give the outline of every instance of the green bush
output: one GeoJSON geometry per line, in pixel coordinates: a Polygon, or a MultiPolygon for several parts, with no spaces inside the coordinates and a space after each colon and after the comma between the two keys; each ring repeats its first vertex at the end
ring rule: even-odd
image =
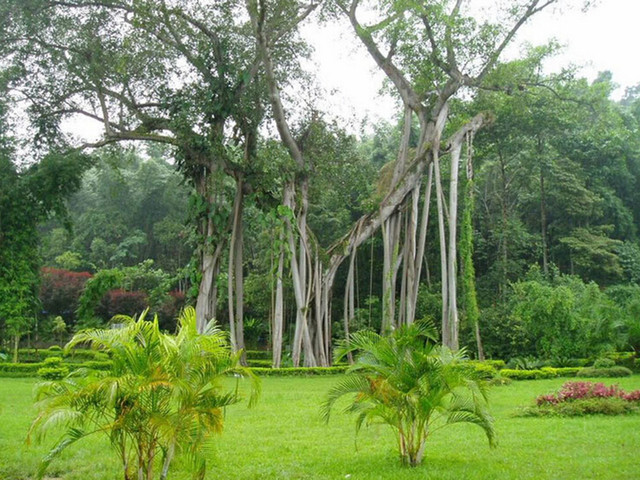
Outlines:
{"type": "Polygon", "coordinates": [[[271,360],[272,358],[272,352],[268,350],[246,350],[245,353],[248,360],[271,360]]]}
{"type": "Polygon", "coordinates": [[[596,360],[593,364],[593,368],[597,369],[610,368],[615,366],[616,362],[613,360],[609,358],[601,358],[596,360]]]}
{"type": "Polygon", "coordinates": [[[54,346],[47,349],[18,349],[20,363],[39,363],[50,357],[62,357],[66,361],[81,361],[90,360],[103,361],[108,360],[108,355],[102,352],[85,349],[75,349],[68,352],[63,351],[60,346],[54,346]]]}
{"type": "Polygon", "coordinates": [[[527,416],[580,416],[596,414],[609,415],[616,415],[632,413],[636,412],[640,409],[638,405],[620,398],[590,398],[588,399],[576,400],[555,405],[551,405],[531,407],[527,408],[522,411],[522,415],[527,416]]]}
{"type": "Polygon", "coordinates": [[[44,363],[0,363],[0,377],[36,377],[39,369],[44,367],[44,363]]]}
{"type": "Polygon", "coordinates": [[[345,373],[348,367],[346,366],[335,366],[331,367],[304,367],[278,368],[280,369],[256,367],[250,369],[256,374],[262,376],[300,376],[323,375],[341,374],[345,373]]]}
{"type": "Polygon", "coordinates": [[[612,378],[617,377],[624,377],[632,375],[632,371],[625,367],[616,366],[608,368],[599,368],[589,367],[583,368],[578,371],[576,375],[579,377],[591,378],[592,377],[608,377],[612,378]]]}
{"type": "Polygon", "coordinates": [[[112,365],[112,361],[91,361],[74,363],[60,362],[58,357],[52,357],[58,359],[50,363],[52,359],[48,359],[44,362],[32,363],[0,363],[0,377],[32,377],[41,376],[40,369],[54,369],[59,368],[66,369],[67,373],[73,371],[83,368],[102,371],[109,370],[112,365]]]}
{"type": "Polygon", "coordinates": [[[497,370],[500,370],[506,367],[506,362],[503,360],[496,359],[496,360],[492,359],[488,359],[481,362],[483,363],[491,366],[497,370]]]}
{"type": "Polygon", "coordinates": [[[524,370],[502,369],[499,374],[504,377],[509,378],[513,380],[522,380],[543,379],[552,378],[556,376],[553,370],[549,367],[545,367],[544,369],[528,370],[524,370]]]}
{"type": "Polygon", "coordinates": [[[271,368],[272,364],[272,360],[263,360],[247,359],[247,365],[250,367],[271,368]]]}
{"type": "Polygon", "coordinates": [[[571,377],[576,376],[577,372],[582,369],[579,367],[545,367],[541,370],[546,371],[553,372],[555,377],[571,377]]]}
{"type": "Polygon", "coordinates": [[[635,363],[637,359],[635,357],[635,352],[611,352],[606,355],[606,358],[613,360],[615,363],[615,365],[626,367],[630,369],[635,369],[635,363]]]}
{"type": "Polygon", "coordinates": [[[55,366],[51,367],[44,367],[37,370],[37,376],[45,380],[59,380],[65,377],[69,374],[69,368],[65,366],[55,366]]]}
{"type": "Polygon", "coordinates": [[[504,386],[509,385],[513,382],[510,378],[499,376],[496,377],[487,381],[487,384],[491,386],[504,386]]]}
{"type": "Polygon", "coordinates": [[[460,364],[460,368],[464,369],[467,375],[471,376],[476,379],[488,380],[496,377],[498,373],[497,369],[491,365],[485,362],[475,361],[469,361],[460,364]]]}
{"type": "Polygon", "coordinates": [[[47,367],[58,367],[62,364],[63,360],[61,357],[53,356],[55,357],[49,357],[44,359],[43,364],[47,367]]]}

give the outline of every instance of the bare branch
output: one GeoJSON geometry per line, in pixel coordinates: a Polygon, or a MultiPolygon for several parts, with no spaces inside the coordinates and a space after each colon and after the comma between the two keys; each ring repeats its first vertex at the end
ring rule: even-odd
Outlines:
{"type": "Polygon", "coordinates": [[[524,13],[513,26],[499,45],[492,54],[480,73],[474,78],[467,79],[467,84],[471,85],[478,86],[483,77],[494,67],[498,59],[506,47],[511,41],[518,31],[532,16],[558,1],[559,0],[531,0],[524,13]]]}
{"type": "Polygon", "coordinates": [[[424,108],[420,101],[419,97],[412,87],[410,83],[393,63],[390,58],[383,55],[368,29],[360,24],[355,14],[360,0],[353,0],[350,8],[347,14],[354,29],[357,35],[365,46],[370,54],[379,66],[396,87],[404,103],[417,113],[421,112],[424,108]]]}

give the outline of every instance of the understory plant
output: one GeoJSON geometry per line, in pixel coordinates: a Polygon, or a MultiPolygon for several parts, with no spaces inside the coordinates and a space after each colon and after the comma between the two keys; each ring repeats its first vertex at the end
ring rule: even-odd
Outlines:
{"type": "Polygon", "coordinates": [[[28,437],[40,440],[50,431],[56,433],[61,425],[66,432],[41,463],[37,476],[41,479],[49,463],[65,448],[90,435],[106,435],[121,464],[125,480],[167,479],[172,461],[181,454],[191,463],[193,478],[204,478],[206,462],[202,453],[206,442],[223,428],[224,408],[240,401],[238,386],[226,392],[220,382],[224,376],[248,377],[251,381],[250,405],[256,401],[259,390],[258,380],[252,372],[239,364],[239,355],[231,352],[226,334],[210,322],[202,335],[197,332],[195,310],[187,307],[178,319],[179,329],[175,336],[160,332],[157,317],[152,321],[145,320],[146,311],[139,318],[121,317],[117,320],[124,325],[118,329],[95,329],[83,331],[75,335],[65,349],[71,349],[77,345],[86,345],[109,354],[113,365],[109,371],[102,372],[79,370],[60,380],[41,382],[37,388],[39,414],[31,426],[28,437]]]}
{"type": "Polygon", "coordinates": [[[341,343],[335,351],[336,362],[351,353],[356,355],[356,361],[348,370],[346,377],[332,388],[322,406],[322,416],[328,422],[332,408],[338,399],[349,394],[354,395],[344,411],[356,414],[356,434],[364,424],[379,422],[389,425],[395,432],[402,464],[415,467],[422,462],[427,440],[432,433],[448,425],[463,422],[475,424],[483,429],[491,446],[495,444],[495,433],[493,419],[488,411],[485,384],[476,378],[473,370],[460,367],[465,357],[464,351],[455,352],[436,343],[436,332],[431,324],[421,322],[399,328],[386,337],[370,331],[360,331],[341,343]]]}
{"type": "Polygon", "coordinates": [[[544,415],[556,415],[575,416],[591,414],[621,414],[637,411],[640,407],[640,390],[627,392],[616,385],[608,386],[600,382],[596,383],[585,381],[572,381],[564,384],[557,392],[537,397],[535,407],[525,409],[525,415],[537,416],[544,415]]]}

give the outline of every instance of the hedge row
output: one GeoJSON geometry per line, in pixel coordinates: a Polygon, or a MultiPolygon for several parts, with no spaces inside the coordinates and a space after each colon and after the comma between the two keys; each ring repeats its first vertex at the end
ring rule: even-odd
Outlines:
{"type": "MultiPolygon", "coordinates": [[[[18,349],[18,357],[21,363],[39,363],[48,358],[55,357],[62,357],[66,362],[83,361],[104,361],[108,360],[108,356],[103,352],[87,349],[71,349],[66,355],[62,348],[56,345],[45,349],[18,349]]],[[[6,352],[10,359],[12,352],[6,352]]]]}
{"type": "Polygon", "coordinates": [[[272,358],[272,352],[269,350],[245,350],[245,353],[248,360],[271,360],[272,358]]]}
{"type": "MultiPolygon", "coordinates": [[[[0,363],[0,377],[34,377],[38,376],[38,370],[51,367],[52,365],[46,362],[39,362],[37,363],[0,363]]],[[[74,362],[64,362],[62,365],[72,371],[82,368],[86,368],[94,370],[106,370],[110,369],[112,365],[112,361],[89,361],[80,363],[74,362]]]]}
{"type": "Polygon", "coordinates": [[[260,376],[305,376],[326,375],[341,374],[345,373],[348,367],[346,366],[333,366],[331,367],[289,367],[276,369],[272,368],[268,368],[256,367],[251,369],[254,373],[260,376]]]}
{"type": "Polygon", "coordinates": [[[603,368],[599,368],[589,367],[580,369],[577,373],[578,377],[588,378],[605,377],[615,378],[616,377],[624,377],[632,375],[632,371],[628,368],[621,366],[613,366],[615,367],[603,368]]]}
{"type": "Polygon", "coordinates": [[[524,370],[504,369],[500,370],[499,374],[504,377],[514,380],[522,380],[543,379],[559,377],[574,377],[581,368],[577,367],[562,367],[558,368],[550,367],[542,367],[544,368],[533,370],[524,370]]]}
{"type": "Polygon", "coordinates": [[[257,360],[249,358],[247,358],[247,363],[249,367],[266,368],[271,368],[272,364],[272,360],[257,360]]]}

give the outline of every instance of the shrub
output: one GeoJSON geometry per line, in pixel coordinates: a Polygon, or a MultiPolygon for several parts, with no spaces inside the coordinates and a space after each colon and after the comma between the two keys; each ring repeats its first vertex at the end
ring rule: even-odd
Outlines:
{"type": "Polygon", "coordinates": [[[596,360],[593,364],[593,368],[597,369],[610,368],[616,365],[615,361],[609,358],[601,358],[596,360]]]}
{"type": "Polygon", "coordinates": [[[246,350],[245,352],[247,359],[252,360],[271,360],[272,358],[272,352],[268,350],[246,350]]]}
{"type": "Polygon", "coordinates": [[[575,376],[582,377],[590,378],[601,377],[607,377],[611,378],[620,377],[624,377],[632,375],[632,371],[625,367],[616,366],[608,368],[598,368],[588,367],[580,369],[575,376]]]}
{"type": "Polygon", "coordinates": [[[69,374],[69,369],[67,366],[63,366],[60,364],[57,366],[39,368],[36,375],[44,380],[60,380],[65,377],[69,374]]]}
{"type": "Polygon", "coordinates": [[[0,377],[32,377],[36,376],[39,369],[44,367],[44,363],[0,363],[0,377]]]}
{"type": "Polygon", "coordinates": [[[73,323],[75,319],[75,311],[78,307],[78,302],[87,281],[91,278],[91,274],[87,272],[75,272],[61,269],[57,269],[45,267],[41,271],[41,280],[39,296],[43,309],[47,315],[60,316],[68,323],[73,323]]]}
{"type": "Polygon", "coordinates": [[[48,367],[56,367],[61,365],[63,360],[61,357],[53,356],[44,359],[43,364],[48,367]]]}
{"type": "Polygon", "coordinates": [[[131,316],[139,314],[145,310],[149,304],[149,299],[147,293],[140,291],[126,291],[122,289],[109,290],[102,299],[97,310],[98,314],[105,318],[111,318],[119,314],[131,316]]]}
{"type": "Polygon", "coordinates": [[[513,380],[522,380],[543,379],[552,378],[556,376],[553,370],[546,367],[543,369],[537,370],[524,370],[502,369],[499,374],[504,377],[509,378],[513,380]]]}
{"type": "Polygon", "coordinates": [[[61,348],[56,346],[56,348],[51,347],[47,349],[19,349],[19,357],[23,363],[40,363],[50,357],[58,357],[62,356],[66,361],[77,361],[92,360],[103,361],[108,360],[108,356],[104,353],[86,349],[74,349],[68,352],[64,352],[61,348]]]}
{"type": "Polygon", "coordinates": [[[168,292],[164,297],[161,303],[156,307],[160,328],[173,333],[176,329],[176,319],[184,308],[187,300],[185,294],[176,290],[168,292]]]}
{"type": "Polygon", "coordinates": [[[261,376],[303,376],[326,375],[344,374],[348,368],[347,366],[333,366],[331,367],[308,367],[272,368],[256,367],[251,369],[255,374],[259,374],[261,376]]]}
{"type": "Polygon", "coordinates": [[[250,367],[269,368],[271,368],[272,364],[272,360],[256,360],[248,359],[246,364],[250,367]]]}
{"type": "Polygon", "coordinates": [[[603,383],[581,382],[567,382],[555,393],[537,397],[535,406],[525,410],[524,415],[556,415],[571,416],[593,414],[602,414],[613,415],[634,412],[640,408],[640,390],[626,392],[617,385],[607,386],[603,383]]]}
{"type": "Polygon", "coordinates": [[[460,364],[460,367],[465,371],[467,375],[474,377],[472,378],[487,380],[491,379],[497,376],[498,372],[493,366],[486,363],[487,362],[473,361],[469,361],[460,364]]]}
{"type": "Polygon", "coordinates": [[[111,361],[86,361],[88,362],[76,363],[67,362],[48,364],[44,362],[32,363],[0,363],[0,377],[31,377],[40,376],[40,370],[46,368],[60,368],[67,369],[67,373],[83,369],[95,371],[102,371],[109,370],[113,365],[111,361]]]}
{"type": "Polygon", "coordinates": [[[636,360],[635,356],[635,352],[611,352],[606,355],[606,358],[613,360],[616,364],[614,365],[623,366],[633,370],[635,366],[635,362],[636,360]]]}
{"type": "Polygon", "coordinates": [[[481,362],[483,363],[491,366],[497,370],[500,370],[506,367],[506,363],[504,360],[496,359],[488,359],[481,362]]]}
{"type": "Polygon", "coordinates": [[[580,416],[597,414],[608,415],[618,415],[637,412],[640,408],[638,405],[626,401],[618,398],[609,398],[605,399],[593,398],[592,399],[580,400],[553,405],[549,405],[525,409],[523,413],[526,416],[580,416]]]}

